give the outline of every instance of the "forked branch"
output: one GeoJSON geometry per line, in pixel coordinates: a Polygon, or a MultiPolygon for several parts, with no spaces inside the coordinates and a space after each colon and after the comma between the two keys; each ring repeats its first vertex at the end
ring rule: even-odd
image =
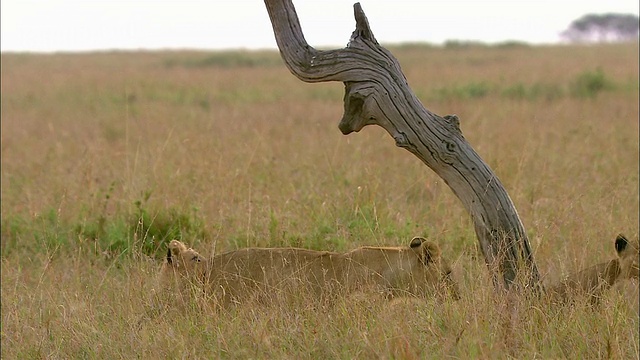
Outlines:
{"type": "Polygon", "coordinates": [[[461,201],[471,216],[486,262],[494,272],[494,283],[508,288],[517,283],[520,288],[539,288],[539,276],[524,229],[513,204],[502,184],[492,171],[467,142],[461,133],[457,116],[453,115],[441,117],[432,113],[423,106],[410,88],[397,60],[390,52],[378,44],[369,26],[368,21],[359,3],[354,4],[356,27],[346,48],[333,50],[319,51],[308,45],[305,39],[294,7],[291,0],[265,0],[266,5],[282,57],[290,71],[303,82],[341,81],[345,84],[344,113],[338,126],[344,135],[360,131],[365,125],[380,125],[395,139],[396,145],[406,149],[416,156],[443,179],[461,201]]]}

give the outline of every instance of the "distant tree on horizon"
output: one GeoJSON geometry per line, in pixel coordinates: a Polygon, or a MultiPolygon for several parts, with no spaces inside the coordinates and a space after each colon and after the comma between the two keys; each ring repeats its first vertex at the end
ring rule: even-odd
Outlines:
{"type": "Polygon", "coordinates": [[[606,13],[604,14],[587,14],[573,21],[568,28],[559,35],[567,41],[580,43],[589,42],[616,42],[637,41],[640,33],[640,20],[638,16],[631,14],[606,13]]]}

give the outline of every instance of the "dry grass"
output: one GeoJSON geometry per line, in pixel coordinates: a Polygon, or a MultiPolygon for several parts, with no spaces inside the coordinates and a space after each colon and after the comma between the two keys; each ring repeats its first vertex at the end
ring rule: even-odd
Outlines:
{"type": "MultiPolygon", "coordinates": [[[[302,84],[282,66],[277,53],[106,53],[77,55],[2,54],[1,92],[2,222],[2,358],[362,358],[639,358],[638,283],[632,282],[615,287],[597,310],[580,303],[560,308],[522,299],[495,296],[467,214],[446,185],[407,151],[400,150],[383,130],[372,126],[344,138],[336,128],[342,113],[342,84],[302,84]],[[343,251],[361,245],[398,245],[419,234],[436,239],[451,260],[463,294],[461,301],[389,304],[373,300],[349,300],[327,309],[308,309],[303,296],[293,300],[297,306],[246,307],[219,314],[195,300],[172,306],[153,282],[158,265],[153,249],[162,248],[163,234],[176,235],[205,254],[246,246],[300,246],[343,251]]],[[[503,181],[527,229],[539,269],[548,282],[578,268],[614,257],[613,241],[618,231],[637,238],[639,213],[638,48],[637,44],[582,47],[429,48],[411,47],[393,48],[411,85],[429,109],[439,114],[457,113],[465,137],[503,181]],[[586,93],[577,91],[582,77],[592,82],[586,93]]]]}

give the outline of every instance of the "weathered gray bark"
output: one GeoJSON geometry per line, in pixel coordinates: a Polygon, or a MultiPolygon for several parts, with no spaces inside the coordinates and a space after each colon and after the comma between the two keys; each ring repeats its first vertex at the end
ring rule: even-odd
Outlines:
{"type": "Polygon", "coordinates": [[[397,61],[390,52],[378,44],[372,33],[365,15],[358,2],[354,6],[356,27],[346,48],[326,51],[319,51],[308,45],[302,32],[296,12],[291,0],[265,0],[280,52],[289,70],[302,81],[309,82],[342,81],[345,85],[344,114],[338,127],[344,135],[360,131],[364,126],[374,124],[383,127],[395,140],[397,146],[405,148],[420,159],[446,182],[470,214],[485,259],[493,273],[494,285],[509,288],[515,283],[520,288],[538,289],[539,276],[524,229],[513,203],[498,178],[467,142],[460,131],[458,118],[454,115],[441,117],[432,113],[422,105],[410,88],[397,61]]]}

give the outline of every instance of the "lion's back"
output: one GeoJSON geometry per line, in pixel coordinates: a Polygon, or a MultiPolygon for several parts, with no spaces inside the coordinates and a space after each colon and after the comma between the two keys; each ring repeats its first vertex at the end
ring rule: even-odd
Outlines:
{"type": "Polygon", "coordinates": [[[246,298],[250,293],[292,291],[299,288],[311,286],[312,290],[319,292],[326,282],[330,282],[336,278],[335,272],[330,269],[335,268],[335,259],[341,256],[336,253],[294,248],[244,248],[217,255],[212,260],[209,282],[213,289],[219,293],[224,293],[223,297],[240,298],[246,298]]]}

